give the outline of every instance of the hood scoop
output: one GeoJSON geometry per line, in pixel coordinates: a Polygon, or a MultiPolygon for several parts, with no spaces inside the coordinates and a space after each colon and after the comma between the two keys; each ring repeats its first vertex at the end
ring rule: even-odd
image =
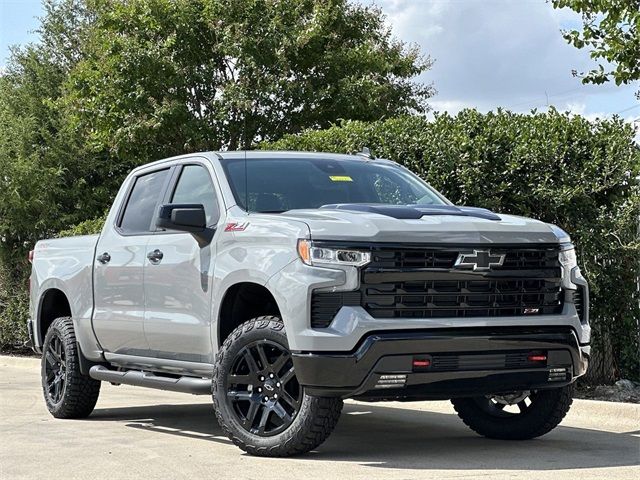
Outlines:
{"type": "Polygon", "coordinates": [[[445,205],[390,205],[368,204],[332,204],[319,207],[323,209],[346,210],[350,211],[374,213],[398,219],[419,219],[424,216],[441,215],[447,215],[473,217],[489,220],[500,221],[501,219],[498,215],[486,209],[473,207],[445,205]]]}

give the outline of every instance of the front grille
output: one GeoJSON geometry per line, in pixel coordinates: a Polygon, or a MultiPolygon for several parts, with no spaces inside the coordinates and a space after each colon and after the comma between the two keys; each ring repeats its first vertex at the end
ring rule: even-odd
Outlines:
{"type": "Polygon", "coordinates": [[[362,284],[362,305],[374,318],[418,318],[508,316],[557,313],[561,300],[560,281],[551,279],[491,279],[459,280],[435,280],[395,282],[376,284],[362,284]]]}
{"type": "MultiPolygon", "coordinates": [[[[314,292],[312,298],[311,323],[314,328],[324,328],[328,326],[340,308],[346,305],[360,305],[374,318],[433,318],[466,317],[521,316],[561,313],[563,305],[563,296],[561,288],[561,266],[558,259],[558,248],[553,246],[532,248],[512,247],[491,247],[491,254],[505,254],[504,263],[485,271],[474,271],[469,268],[456,268],[455,263],[459,253],[473,251],[474,247],[442,248],[421,246],[401,247],[372,245],[368,247],[372,254],[372,261],[362,270],[360,289],[352,292],[314,292]]],[[[485,246],[476,249],[486,250],[485,246]]]]}

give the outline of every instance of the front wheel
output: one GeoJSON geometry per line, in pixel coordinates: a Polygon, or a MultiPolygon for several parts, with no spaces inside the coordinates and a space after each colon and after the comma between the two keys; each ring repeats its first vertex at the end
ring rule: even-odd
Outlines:
{"type": "Polygon", "coordinates": [[[529,439],[544,435],[556,427],[566,415],[572,403],[572,385],[564,387],[546,390],[515,392],[506,394],[477,397],[452,399],[452,403],[456,411],[465,424],[477,433],[489,438],[512,440],[522,440],[529,439]]]}
{"type": "Polygon", "coordinates": [[[269,316],[256,318],[241,325],[232,332],[222,346],[216,358],[213,381],[213,397],[217,420],[222,429],[233,442],[243,450],[253,455],[279,457],[305,453],[317,447],[330,435],[338,421],[342,407],[342,399],[314,397],[307,394],[297,380],[282,321],[277,317],[269,316]]]}

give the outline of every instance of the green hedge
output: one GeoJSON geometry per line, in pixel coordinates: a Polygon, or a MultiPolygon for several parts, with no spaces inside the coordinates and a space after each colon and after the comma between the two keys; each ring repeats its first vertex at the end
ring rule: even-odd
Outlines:
{"type": "Polygon", "coordinates": [[[286,137],[274,143],[262,145],[264,149],[354,152],[367,145],[376,156],[393,159],[419,174],[456,204],[486,207],[495,211],[532,217],[556,224],[569,232],[576,246],[583,272],[590,282],[592,295],[591,316],[594,349],[588,382],[610,382],[620,377],[640,379],[638,281],[640,272],[638,236],[640,153],[633,141],[634,130],[619,119],[590,122],[583,118],[553,111],[528,115],[500,111],[484,114],[467,109],[456,116],[440,114],[432,121],[414,117],[397,118],[373,123],[347,122],[323,131],[311,131],[286,137]]]}

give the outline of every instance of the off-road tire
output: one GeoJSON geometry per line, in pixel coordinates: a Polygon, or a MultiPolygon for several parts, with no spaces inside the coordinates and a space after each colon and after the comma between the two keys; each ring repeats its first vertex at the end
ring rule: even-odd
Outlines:
{"type": "MultiPolygon", "coordinates": [[[[98,399],[101,382],[82,374],[80,370],[78,346],[73,326],[73,320],[69,317],[61,317],[54,320],[48,330],[43,343],[43,353],[41,363],[41,378],[44,397],[47,408],[54,417],[69,419],[86,417],[92,413],[98,399]],[[49,393],[46,373],[49,347],[59,338],[64,357],[64,385],[60,400],[55,402],[49,393]]],[[[48,357],[50,362],[52,357],[48,357]]]]}
{"type": "Polygon", "coordinates": [[[572,403],[572,384],[564,387],[538,391],[529,408],[523,413],[502,417],[495,416],[487,412],[485,403],[487,399],[483,397],[464,398],[452,399],[451,401],[458,415],[467,426],[480,435],[493,439],[516,440],[525,440],[535,438],[546,434],[555,428],[562,420],[569,410],[572,403]]]}
{"type": "Polygon", "coordinates": [[[278,343],[288,350],[288,344],[284,326],[280,318],[273,316],[261,316],[248,321],[236,328],[225,341],[218,353],[215,361],[212,386],[213,401],[217,420],[224,433],[240,448],[251,455],[270,457],[282,457],[302,454],[314,449],[324,442],[334,429],[339,419],[343,404],[341,398],[316,397],[308,395],[303,391],[299,409],[288,427],[280,433],[267,437],[254,434],[243,428],[226,399],[227,391],[227,376],[239,352],[246,346],[257,341],[269,341],[278,343]]]}

